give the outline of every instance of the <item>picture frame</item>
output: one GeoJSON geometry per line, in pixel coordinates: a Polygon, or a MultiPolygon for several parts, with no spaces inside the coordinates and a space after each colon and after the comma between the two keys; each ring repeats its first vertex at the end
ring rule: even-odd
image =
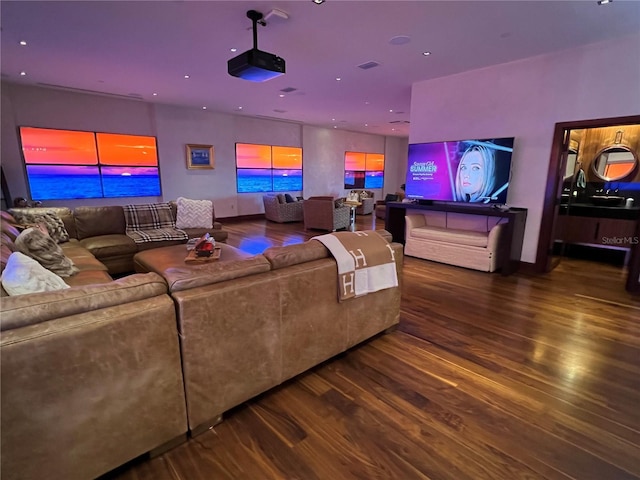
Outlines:
{"type": "Polygon", "coordinates": [[[214,156],[214,150],[212,145],[187,144],[186,147],[187,169],[215,169],[214,156]]]}

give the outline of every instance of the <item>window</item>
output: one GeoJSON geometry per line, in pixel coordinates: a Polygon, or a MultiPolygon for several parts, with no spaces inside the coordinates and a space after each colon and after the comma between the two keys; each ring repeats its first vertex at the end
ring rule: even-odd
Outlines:
{"type": "Polygon", "coordinates": [[[25,127],[19,127],[20,138],[31,198],[37,200],[158,196],[161,192],[156,143],[156,137],[25,127]]]}
{"type": "Polygon", "coordinates": [[[383,188],[384,178],[384,154],[377,154],[357,152],[345,152],[345,166],[344,189],[371,188],[383,188]]]}
{"type": "Polygon", "coordinates": [[[237,193],[302,191],[302,149],[297,147],[289,147],[236,143],[237,193]]]}

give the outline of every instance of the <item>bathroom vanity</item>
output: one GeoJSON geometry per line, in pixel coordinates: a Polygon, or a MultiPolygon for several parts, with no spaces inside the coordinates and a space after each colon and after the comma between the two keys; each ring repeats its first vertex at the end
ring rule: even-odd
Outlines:
{"type": "Polygon", "coordinates": [[[556,238],[570,244],[584,244],[606,248],[629,248],[639,240],[635,237],[637,223],[640,216],[640,207],[631,207],[597,206],[589,204],[576,203],[569,206],[561,205],[556,227],[556,238]]]}

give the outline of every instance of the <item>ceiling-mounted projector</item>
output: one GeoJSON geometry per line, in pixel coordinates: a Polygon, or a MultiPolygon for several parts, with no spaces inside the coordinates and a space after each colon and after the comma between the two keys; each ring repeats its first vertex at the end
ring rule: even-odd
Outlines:
{"type": "MultiPolygon", "coordinates": [[[[263,14],[254,10],[247,11],[247,17],[251,19],[253,23],[253,48],[233,58],[228,61],[228,73],[233,76],[247,80],[257,82],[262,82],[284,74],[285,72],[285,60],[278,56],[270,53],[258,50],[257,45],[257,23],[262,20],[263,14]]],[[[264,21],[260,22],[264,25],[264,21]]]]}

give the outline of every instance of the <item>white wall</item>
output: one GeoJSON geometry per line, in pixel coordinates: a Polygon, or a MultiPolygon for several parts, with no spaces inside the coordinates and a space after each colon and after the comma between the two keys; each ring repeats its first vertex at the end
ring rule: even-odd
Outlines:
{"type": "MultiPolygon", "coordinates": [[[[344,152],[349,151],[384,153],[386,157],[385,191],[394,192],[403,181],[397,180],[405,168],[408,139],[349,132],[303,125],[298,123],[219,113],[192,108],[147,103],[138,101],[2,83],[1,93],[2,147],[2,165],[12,197],[29,195],[17,135],[17,126],[28,126],[157,136],[163,197],[50,201],[43,204],[74,207],[81,205],[107,205],[167,201],[180,196],[211,199],[215,201],[216,216],[223,217],[263,213],[262,194],[237,194],[236,189],[235,142],[303,147],[303,192],[290,192],[294,194],[343,196],[344,152]],[[215,170],[187,170],[185,144],[210,144],[214,146],[215,170]]],[[[377,189],[376,199],[384,198],[382,189],[377,189]]]]}
{"type": "Polygon", "coordinates": [[[560,122],[634,115],[640,114],[640,34],[621,39],[473,71],[443,78],[415,83],[412,89],[410,143],[464,139],[469,138],[515,137],[512,177],[507,202],[511,206],[528,208],[528,215],[521,261],[535,263],[554,125],[560,122]]]}

